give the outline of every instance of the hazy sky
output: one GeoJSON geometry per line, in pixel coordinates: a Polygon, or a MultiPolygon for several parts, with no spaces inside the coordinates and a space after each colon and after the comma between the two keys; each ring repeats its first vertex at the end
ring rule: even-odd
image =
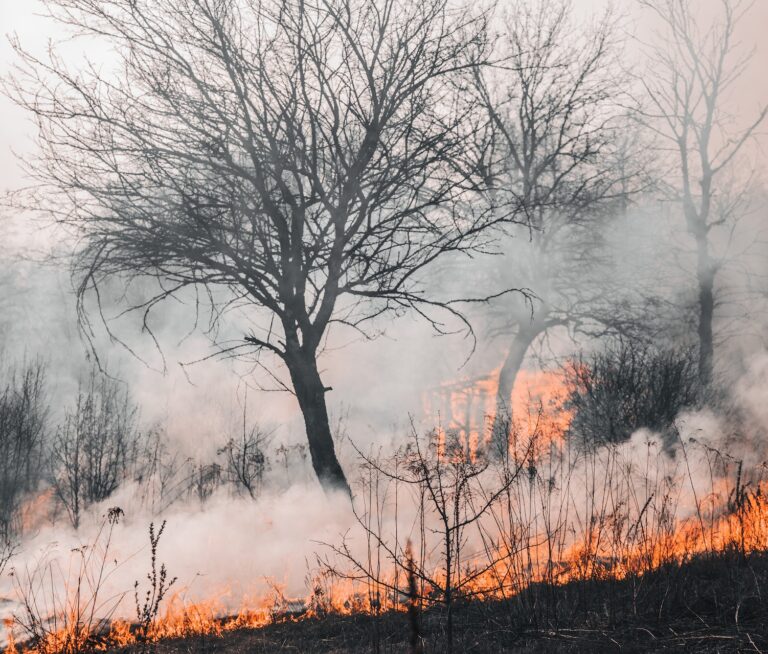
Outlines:
{"type": "MultiPolygon", "coordinates": [[[[734,96],[739,106],[734,108],[737,113],[751,114],[759,104],[767,100],[766,70],[768,66],[768,42],[765,38],[765,30],[768,25],[768,0],[756,0],[751,10],[749,20],[742,22],[740,35],[742,43],[755,46],[755,53],[749,67],[734,96]]],[[[35,50],[43,49],[48,39],[56,40],[62,34],[51,30],[51,24],[36,15],[41,9],[39,0],[0,0],[0,72],[9,71],[16,57],[8,43],[8,35],[16,33],[26,46],[35,50]]],[[[0,189],[12,188],[20,183],[22,178],[18,163],[12,154],[12,149],[23,155],[31,152],[30,124],[21,110],[6,98],[0,95],[0,189]]],[[[610,5],[630,18],[624,22],[630,30],[645,38],[653,32],[654,24],[647,12],[639,12],[637,0],[573,0],[573,6],[577,12],[590,13],[610,5]]],[[[697,11],[704,15],[715,13],[722,0],[696,0],[697,11]]],[[[98,58],[98,53],[88,53],[93,57],[98,58]]],[[[509,0],[501,0],[501,6],[509,0]]]]}

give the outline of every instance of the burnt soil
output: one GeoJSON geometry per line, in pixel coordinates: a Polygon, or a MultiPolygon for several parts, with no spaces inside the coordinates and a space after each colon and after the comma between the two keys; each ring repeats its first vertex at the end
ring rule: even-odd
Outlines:
{"type": "MultiPolygon", "coordinates": [[[[768,652],[768,553],[743,556],[735,551],[724,555],[700,557],[681,565],[670,565],[644,576],[628,579],[579,581],[559,586],[535,585],[509,601],[465,601],[454,605],[453,652],[586,653],[620,652],[627,653],[666,652],[768,652]]],[[[380,615],[328,616],[322,618],[277,621],[263,628],[229,632],[223,638],[199,637],[160,642],[153,649],[160,654],[246,653],[297,652],[310,654],[409,653],[410,626],[406,613],[389,613],[380,615]]],[[[445,607],[433,607],[420,614],[420,638],[424,654],[448,652],[445,607]]],[[[138,647],[118,650],[123,654],[140,652],[138,647]]]]}

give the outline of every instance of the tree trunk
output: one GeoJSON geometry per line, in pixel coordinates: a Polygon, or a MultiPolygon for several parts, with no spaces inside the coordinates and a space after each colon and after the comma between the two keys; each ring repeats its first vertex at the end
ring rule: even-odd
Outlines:
{"type": "Polygon", "coordinates": [[[300,350],[288,354],[286,361],[300,408],[303,415],[311,459],[314,470],[321,485],[326,492],[341,490],[351,496],[351,489],[336,456],[335,449],[330,427],[325,397],[326,389],[322,382],[314,355],[300,350]]]}
{"type": "Polygon", "coordinates": [[[447,522],[444,522],[445,536],[445,560],[446,572],[444,598],[446,606],[447,617],[446,632],[447,646],[446,651],[450,654],[453,650],[453,609],[452,568],[453,564],[452,551],[451,530],[447,522]]]}
{"type": "Polygon", "coordinates": [[[492,424],[491,439],[492,452],[501,456],[506,455],[512,419],[512,394],[516,380],[526,354],[536,337],[546,329],[545,323],[541,319],[532,321],[521,326],[514,338],[499,374],[496,401],[496,410],[492,424]]]}
{"type": "Polygon", "coordinates": [[[702,387],[707,388],[711,382],[713,371],[713,354],[714,350],[713,341],[714,289],[714,282],[715,274],[714,265],[710,256],[706,236],[697,239],[697,274],[699,305],[698,327],[699,349],[699,379],[702,387]]]}

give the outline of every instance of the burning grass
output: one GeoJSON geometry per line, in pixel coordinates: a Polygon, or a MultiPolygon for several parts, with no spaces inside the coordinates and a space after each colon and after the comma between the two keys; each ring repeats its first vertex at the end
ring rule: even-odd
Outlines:
{"type": "MultiPolygon", "coordinates": [[[[454,633],[454,651],[494,653],[499,652],[661,652],[672,651],[711,652],[764,651],[768,646],[768,610],[763,599],[768,581],[768,556],[763,553],[745,556],[734,550],[714,555],[695,556],[683,564],[671,563],[640,577],[572,581],[563,585],[535,584],[519,595],[505,600],[469,600],[460,602],[454,633]]],[[[236,617],[219,621],[220,628],[201,632],[193,631],[164,639],[155,645],[156,651],[171,654],[181,653],[298,651],[308,654],[396,652],[411,652],[409,620],[403,612],[308,615],[300,620],[274,615],[262,626],[238,625],[236,617]]],[[[424,609],[419,618],[422,652],[445,652],[445,608],[435,605],[424,609]]],[[[114,646],[112,650],[132,654],[142,651],[140,645],[114,646]]]]}
{"type": "MultiPolygon", "coordinates": [[[[307,595],[291,599],[280,586],[243,599],[238,610],[215,596],[191,602],[157,557],[161,529],[150,529],[151,563],[145,582],[134,589],[135,618],[130,617],[131,592],[105,595],[102,587],[109,576],[110,542],[121,513],[109,513],[99,538],[89,546],[74,550],[75,574],[54,576],[46,565],[14,576],[25,610],[8,624],[7,654],[86,654],[93,651],[162,649],[169,651],[273,651],[286,644],[305,652],[424,651],[606,651],[623,644],[640,651],[688,648],[697,651],[733,651],[743,646],[758,652],[766,644],[763,599],[768,573],[768,483],[765,466],[709,445],[699,429],[681,424],[673,442],[639,431],[629,442],[592,446],[566,436],[568,417],[558,383],[548,376],[538,388],[538,411],[529,411],[511,428],[506,452],[494,452],[471,422],[421,434],[414,428],[408,443],[391,455],[358,451],[353,529],[337,539],[317,546],[317,556],[306,579],[307,595]]],[[[172,571],[173,551],[165,553],[172,571]]]]}
{"type": "Polygon", "coordinates": [[[679,647],[690,636],[692,647],[732,647],[750,637],[761,648],[764,581],[768,580],[768,484],[759,467],[748,471],[742,463],[698,442],[681,442],[673,457],[649,439],[575,453],[549,437],[545,449],[518,435],[508,457],[498,460],[469,450],[457,434],[435,432],[386,460],[363,455],[355,512],[358,524],[355,532],[320,549],[306,598],[290,600],[276,586],[270,594],[244,599],[240,611],[230,612],[221,601],[186,602],[183,591],[168,592],[173,582],[156,556],[160,532],[150,532],[152,559],[148,590],[136,591],[137,620],[115,617],[124,597],[100,597],[116,513],[106,523],[102,541],[75,553],[81,563],[74,578],[45,587],[50,570],[36,571],[18,585],[27,614],[7,626],[10,636],[6,654],[77,654],[118,649],[145,651],[161,642],[167,651],[209,651],[226,647],[228,651],[272,651],[280,637],[306,652],[406,651],[409,631],[406,609],[413,605],[420,615],[421,639],[429,651],[507,651],[510,646],[526,651],[578,651],[578,647],[609,648],[613,642],[643,643],[649,648],[679,647]],[[47,591],[51,601],[40,602],[47,591]]]}

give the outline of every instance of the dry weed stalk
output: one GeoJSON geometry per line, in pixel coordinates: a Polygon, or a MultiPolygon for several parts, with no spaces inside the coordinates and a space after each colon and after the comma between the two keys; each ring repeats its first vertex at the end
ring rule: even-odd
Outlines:
{"type": "Polygon", "coordinates": [[[169,580],[165,564],[161,563],[158,569],[157,553],[159,542],[167,522],[163,521],[159,529],[155,531],[154,523],[150,523],[149,529],[150,551],[150,572],[146,575],[149,585],[141,602],[139,596],[139,581],[134,582],[134,597],[137,617],[136,640],[140,645],[142,652],[148,652],[152,637],[152,632],[159,614],[160,606],[168,591],[177,580],[176,576],[169,580]]]}

